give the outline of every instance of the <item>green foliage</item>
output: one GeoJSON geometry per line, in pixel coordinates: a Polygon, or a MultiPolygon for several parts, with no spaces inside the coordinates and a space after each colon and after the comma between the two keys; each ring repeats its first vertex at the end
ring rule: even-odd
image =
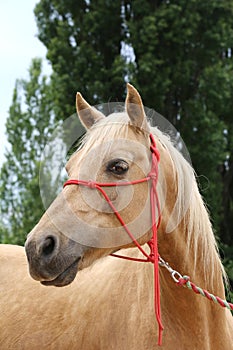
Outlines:
{"type": "Polygon", "coordinates": [[[45,145],[52,126],[52,101],[50,97],[50,88],[45,77],[41,75],[41,60],[35,58],[32,62],[29,72],[29,80],[25,80],[17,81],[13,95],[13,99],[6,125],[7,130],[8,140],[11,146],[6,155],[6,161],[3,165],[1,171],[0,190],[1,188],[1,209],[3,221],[0,231],[1,241],[7,243],[24,244],[26,234],[30,232],[41,216],[44,210],[40,197],[38,176],[40,163],[40,157],[45,145]]]}
{"type": "Polygon", "coordinates": [[[59,120],[65,118],[75,112],[75,105],[72,99],[77,91],[82,91],[83,95],[92,103],[97,103],[104,100],[108,100],[112,93],[114,93],[113,99],[117,98],[121,101],[125,88],[123,83],[125,76],[125,60],[120,55],[121,48],[124,32],[122,28],[121,9],[121,1],[77,1],[43,0],[38,3],[35,10],[39,32],[39,38],[46,46],[48,50],[47,56],[52,64],[53,72],[51,79],[52,83],[56,116],[59,120]]]}
{"type": "MultiPolygon", "coordinates": [[[[222,251],[224,251],[224,254],[223,263],[226,270],[226,272],[230,282],[233,281],[233,247],[231,246],[223,245],[221,244],[220,246],[222,251]]],[[[227,288],[226,292],[227,298],[227,300],[233,303],[233,290],[228,288],[227,288]]]]}

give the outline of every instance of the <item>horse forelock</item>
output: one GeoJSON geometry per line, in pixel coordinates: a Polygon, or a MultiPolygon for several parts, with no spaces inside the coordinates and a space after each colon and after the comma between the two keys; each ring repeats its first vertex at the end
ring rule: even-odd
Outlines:
{"type": "MultiPolygon", "coordinates": [[[[82,154],[80,160],[87,154],[91,151],[90,150],[97,146],[97,145],[109,143],[109,141],[113,141],[121,138],[128,139],[128,131],[129,119],[126,113],[121,113],[115,113],[99,121],[89,130],[88,129],[86,133],[83,137],[77,150],[77,151],[82,150],[82,154]]],[[[108,150],[106,147],[106,153],[108,150]]]]}

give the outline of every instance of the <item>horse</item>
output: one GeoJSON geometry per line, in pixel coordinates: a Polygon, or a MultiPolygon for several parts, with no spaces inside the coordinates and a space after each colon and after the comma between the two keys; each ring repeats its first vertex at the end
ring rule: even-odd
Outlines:
{"type": "Polygon", "coordinates": [[[182,273],[188,274],[194,282],[225,300],[224,282],[225,274],[218,251],[207,209],[199,192],[193,168],[176,149],[169,138],[156,127],[152,127],[147,119],[140,94],[132,85],[127,84],[127,95],[125,103],[125,111],[113,113],[107,117],[93,107],[78,92],[76,102],[78,116],[87,131],[77,152],[72,155],[66,166],[69,179],[60,193],[28,236],[24,247],[0,245],[1,299],[0,336],[2,349],[80,349],[84,350],[109,349],[149,350],[158,348],[180,350],[193,349],[226,350],[233,349],[233,320],[230,311],[217,305],[179,285],[171,278],[168,263],[158,268],[160,256],[175,269],[175,274],[182,273]],[[162,344],[158,345],[158,330],[163,329],[162,344]],[[155,318],[155,304],[159,306],[155,318]],[[141,258],[143,254],[147,257],[143,263],[141,258]],[[122,259],[117,258],[118,252],[122,259]]]}

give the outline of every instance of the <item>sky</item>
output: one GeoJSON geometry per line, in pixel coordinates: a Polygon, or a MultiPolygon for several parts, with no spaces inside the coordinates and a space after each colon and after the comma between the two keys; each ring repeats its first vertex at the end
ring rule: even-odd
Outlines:
{"type": "Polygon", "coordinates": [[[4,160],[4,154],[7,143],[5,125],[12,99],[16,79],[28,78],[28,71],[32,58],[36,57],[40,57],[44,59],[44,73],[49,75],[50,69],[45,57],[46,55],[46,49],[37,37],[37,28],[33,10],[36,4],[40,0],[6,0],[8,1],[0,0],[0,73],[0,168],[4,160]]]}

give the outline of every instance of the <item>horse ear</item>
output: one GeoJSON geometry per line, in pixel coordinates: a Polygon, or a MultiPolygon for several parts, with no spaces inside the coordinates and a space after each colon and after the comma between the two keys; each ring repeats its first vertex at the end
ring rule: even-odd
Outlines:
{"type": "Polygon", "coordinates": [[[133,125],[142,129],[149,131],[149,127],[147,121],[143,105],[141,98],[138,92],[132,85],[128,83],[127,86],[126,108],[126,110],[131,121],[133,125]]]}
{"type": "Polygon", "coordinates": [[[95,108],[89,105],[86,100],[82,97],[82,95],[78,92],[76,96],[76,107],[77,113],[81,122],[86,129],[90,129],[95,123],[101,119],[105,118],[105,116],[95,108]]]}

